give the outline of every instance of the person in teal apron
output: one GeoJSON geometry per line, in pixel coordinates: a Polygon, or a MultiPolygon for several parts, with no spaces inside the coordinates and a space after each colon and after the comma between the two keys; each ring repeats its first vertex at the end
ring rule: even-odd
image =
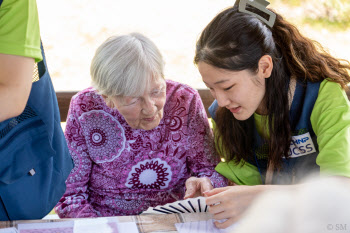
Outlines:
{"type": "Polygon", "coordinates": [[[204,82],[216,100],[209,109],[213,120],[217,150],[225,160],[216,167],[217,171],[229,179],[235,185],[206,192],[208,205],[217,204],[209,208],[216,220],[226,220],[215,224],[220,228],[225,228],[239,219],[244,211],[261,192],[272,189],[282,189],[299,187],[304,178],[311,174],[340,177],[346,180],[350,175],[350,103],[344,90],[350,82],[350,65],[348,61],[339,61],[324,50],[321,45],[314,43],[299,33],[298,29],[283,19],[281,15],[265,7],[270,3],[263,0],[240,0],[234,6],[219,13],[204,29],[197,43],[194,61],[198,68],[204,82]],[[296,184],[287,186],[284,184],[296,184]]]}
{"type": "Polygon", "coordinates": [[[50,212],[65,191],[65,181],[71,170],[73,165],[60,124],[60,116],[55,92],[48,72],[43,48],[40,41],[40,37],[36,3],[34,0],[0,0],[0,105],[1,109],[0,122],[0,221],[27,219],[40,219],[50,212]],[[37,62],[37,78],[33,80],[33,72],[34,62],[37,62]]]}

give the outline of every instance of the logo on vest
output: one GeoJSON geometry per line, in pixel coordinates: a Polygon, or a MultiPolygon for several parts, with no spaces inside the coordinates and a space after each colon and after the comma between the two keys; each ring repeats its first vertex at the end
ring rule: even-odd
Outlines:
{"type": "Polygon", "coordinates": [[[290,157],[293,158],[302,156],[316,152],[316,150],[310,135],[309,133],[306,133],[304,134],[292,137],[292,141],[290,146],[289,153],[290,157]]]}

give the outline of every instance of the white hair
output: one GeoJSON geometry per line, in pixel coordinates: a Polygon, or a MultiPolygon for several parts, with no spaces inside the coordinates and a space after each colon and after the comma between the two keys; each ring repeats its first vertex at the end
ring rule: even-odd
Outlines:
{"type": "Polygon", "coordinates": [[[147,87],[149,82],[154,78],[164,78],[163,70],[164,68],[164,62],[161,54],[157,47],[151,40],[139,33],[131,33],[131,34],[119,36],[114,36],[109,38],[99,46],[92,60],[90,70],[92,81],[92,86],[96,88],[99,93],[110,97],[113,96],[139,96],[143,94],[147,87]]]}

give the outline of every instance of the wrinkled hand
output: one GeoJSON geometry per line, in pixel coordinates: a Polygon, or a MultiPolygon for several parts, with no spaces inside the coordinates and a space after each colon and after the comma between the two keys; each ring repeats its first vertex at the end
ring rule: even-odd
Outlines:
{"type": "Polygon", "coordinates": [[[255,198],[262,190],[264,186],[248,186],[238,185],[236,186],[229,186],[221,188],[217,188],[205,193],[206,198],[206,203],[209,207],[209,211],[213,216],[214,220],[222,220],[220,221],[215,221],[214,224],[219,228],[226,228],[228,227],[237,221],[255,198]],[[226,221],[222,221],[226,219],[226,221]]]}
{"type": "Polygon", "coordinates": [[[205,177],[199,178],[195,177],[191,177],[187,179],[185,184],[186,188],[186,192],[184,198],[184,199],[196,197],[201,196],[203,196],[204,193],[209,191],[213,189],[213,187],[209,178],[205,177]]]}

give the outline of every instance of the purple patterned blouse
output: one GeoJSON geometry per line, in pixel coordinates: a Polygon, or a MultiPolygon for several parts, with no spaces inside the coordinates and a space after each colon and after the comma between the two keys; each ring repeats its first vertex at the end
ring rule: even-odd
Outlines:
{"type": "Polygon", "coordinates": [[[205,176],[210,178],[214,187],[226,186],[226,180],[213,169],[220,160],[215,152],[212,133],[209,127],[207,116],[198,92],[188,86],[167,80],[166,99],[163,118],[158,126],[152,130],[132,129],[117,110],[109,108],[99,94],[91,87],[80,92],[72,98],[68,114],[65,135],[75,166],[66,182],[67,188],[55,209],[60,217],[72,218],[139,214],[151,206],[161,205],[181,199],[184,195],[186,179],[192,176],[201,177],[205,176]]]}

